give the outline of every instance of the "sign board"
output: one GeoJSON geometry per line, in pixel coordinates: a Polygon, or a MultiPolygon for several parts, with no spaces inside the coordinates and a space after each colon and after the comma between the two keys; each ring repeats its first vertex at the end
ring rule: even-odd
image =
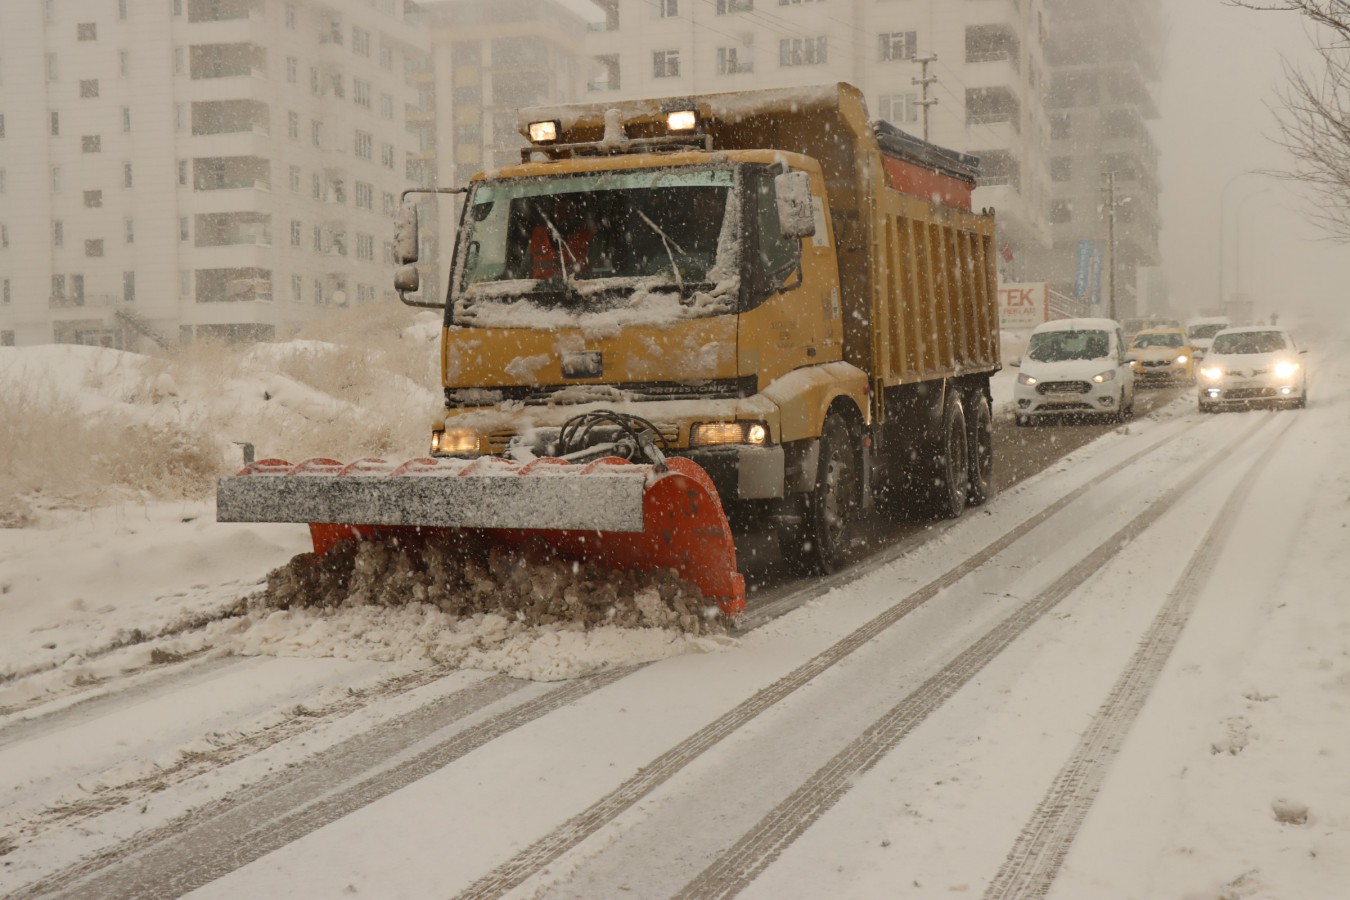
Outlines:
{"type": "Polygon", "coordinates": [[[1093,243],[1088,240],[1080,240],[1077,247],[1074,290],[1075,299],[1082,300],[1086,298],[1088,291],[1089,270],[1093,253],[1093,243]]]}
{"type": "Polygon", "coordinates": [[[1030,330],[1039,324],[1049,320],[1048,283],[1000,284],[998,288],[1000,329],[1005,330],[1030,330]]]}

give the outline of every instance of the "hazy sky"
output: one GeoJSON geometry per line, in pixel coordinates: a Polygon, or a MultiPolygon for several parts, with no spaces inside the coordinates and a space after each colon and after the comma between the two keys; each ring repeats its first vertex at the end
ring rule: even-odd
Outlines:
{"type": "Polygon", "coordinates": [[[1314,307],[1336,311],[1346,322],[1349,312],[1350,247],[1329,243],[1299,210],[1306,205],[1291,184],[1249,175],[1231,180],[1245,170],[1288,166],[1288,157],[1271,139],[1278,131],[1271,105],[1278,103],[1284,83],[1282,57],[1312,66],[1317,59],[1303,20],[1292,13],[1255,12],[1232,7],[1221,0],[1165,0],[1169,26],[1168,45],[1160,94],[1161,118],[1154,124],[1161,157],[1162,257],[1175,309],[1213,307],[1218,297],[1220,198],[1224,192],[1225,237],[1223,259],[1229,292],[1237,288],[1254,296],[1257,312],[1314,307]]]}

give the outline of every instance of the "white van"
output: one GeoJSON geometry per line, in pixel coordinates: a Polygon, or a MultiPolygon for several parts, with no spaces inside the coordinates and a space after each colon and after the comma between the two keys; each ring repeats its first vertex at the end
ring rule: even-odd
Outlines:
{"type": "Polygon", "coordinates": [[[1126,353],[1126,344],[1121,326],[1114,320],[1102,318],[1076,318],[1050,321],[1037,326],[1030,336],[1024,357],[1011,363],[1020,368],[1014,391],[1015,423],[1022,427],[1041,417],[1106,414],[1117,422],[1132,417],[1134,407],[1134,375],[1126,353]]]}

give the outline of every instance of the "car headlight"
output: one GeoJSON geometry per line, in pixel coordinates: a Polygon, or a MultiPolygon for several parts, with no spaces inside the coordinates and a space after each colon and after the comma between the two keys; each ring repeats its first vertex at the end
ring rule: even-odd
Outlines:
{"type": "Polygon", "coordinates": [[[477,430],[465,428],[451,428],[433,430],[431,442],[431,452],[443,454],[477,452],[479,448],[479,436],[477,430]]]}
{"type": "Polygon", "coordinates": [[[1292,377],[1299,370],[1299,364],[1294,362],[1283,361],[1276,364],[1274,368],[1274,374],[1279,378],[1284,379],[1292,377]]]}
{"type": "Polygon", "coordinates": [[[1181,354],[1176,357],[1175,362],[1177,364],[1184,364],[1188,362],[1189,358],[1185,354],[1181,354]]]}
{"type": "Polygon", "coordinates": [[[1033,386],[1038,383],[1038,379],[1026,373],[1019,373],[1017,377],[1018,383],[1029,386],[1033,386]]]}
{"type": "Polygon", "coordinates": [[[1217,367],[1207,367],[1201,369],[1201,375],[1206,379],[1212,381],[1216,381],[1222,378],[1223,374],[1222,368],[1215,366],[1217,367]]]}
{"type": "Polygon", "coordinates": [[[713,446],[735,444],[763,445],[769,441],[769,428],[761,422],[714,422],[693,424],[690,431],[690,446],[713,446]]]}
{"type": "Polygon", "coordinates": [[[1113,369],[1104,371],[1093,376],[1091,380],[1095,383],[1099,384],[1112,381],[1116,378],[1116,371],[1113,369]]]}

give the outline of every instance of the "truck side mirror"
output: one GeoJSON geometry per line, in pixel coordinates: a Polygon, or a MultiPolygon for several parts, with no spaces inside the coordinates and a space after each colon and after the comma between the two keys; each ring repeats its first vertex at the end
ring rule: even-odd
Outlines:
{"type": "Polygon", "coordinates": [[[405,266],[418,260],[419,256],[419,230],[416,206],[405,202],[401,207],[396,221],[395,244],[395,254],[397,262],[405,266]]]}
{"type": "Polygon", "coordinates": [[[420,288],[420,276],[416,265],[408,264],[400,267],[396,270],[394,282],[395,289],[401,294],[406,293],[416,293],[420,288]]]}
{"type": "Polygon", "coordinates": [[[774,177],[774,183],[778,216],[783,237],[799,239],[814,236],[816,232],[815,219],[810,188],[810,175],[803,171],[792,171],[779,174],[774,177]]]}

